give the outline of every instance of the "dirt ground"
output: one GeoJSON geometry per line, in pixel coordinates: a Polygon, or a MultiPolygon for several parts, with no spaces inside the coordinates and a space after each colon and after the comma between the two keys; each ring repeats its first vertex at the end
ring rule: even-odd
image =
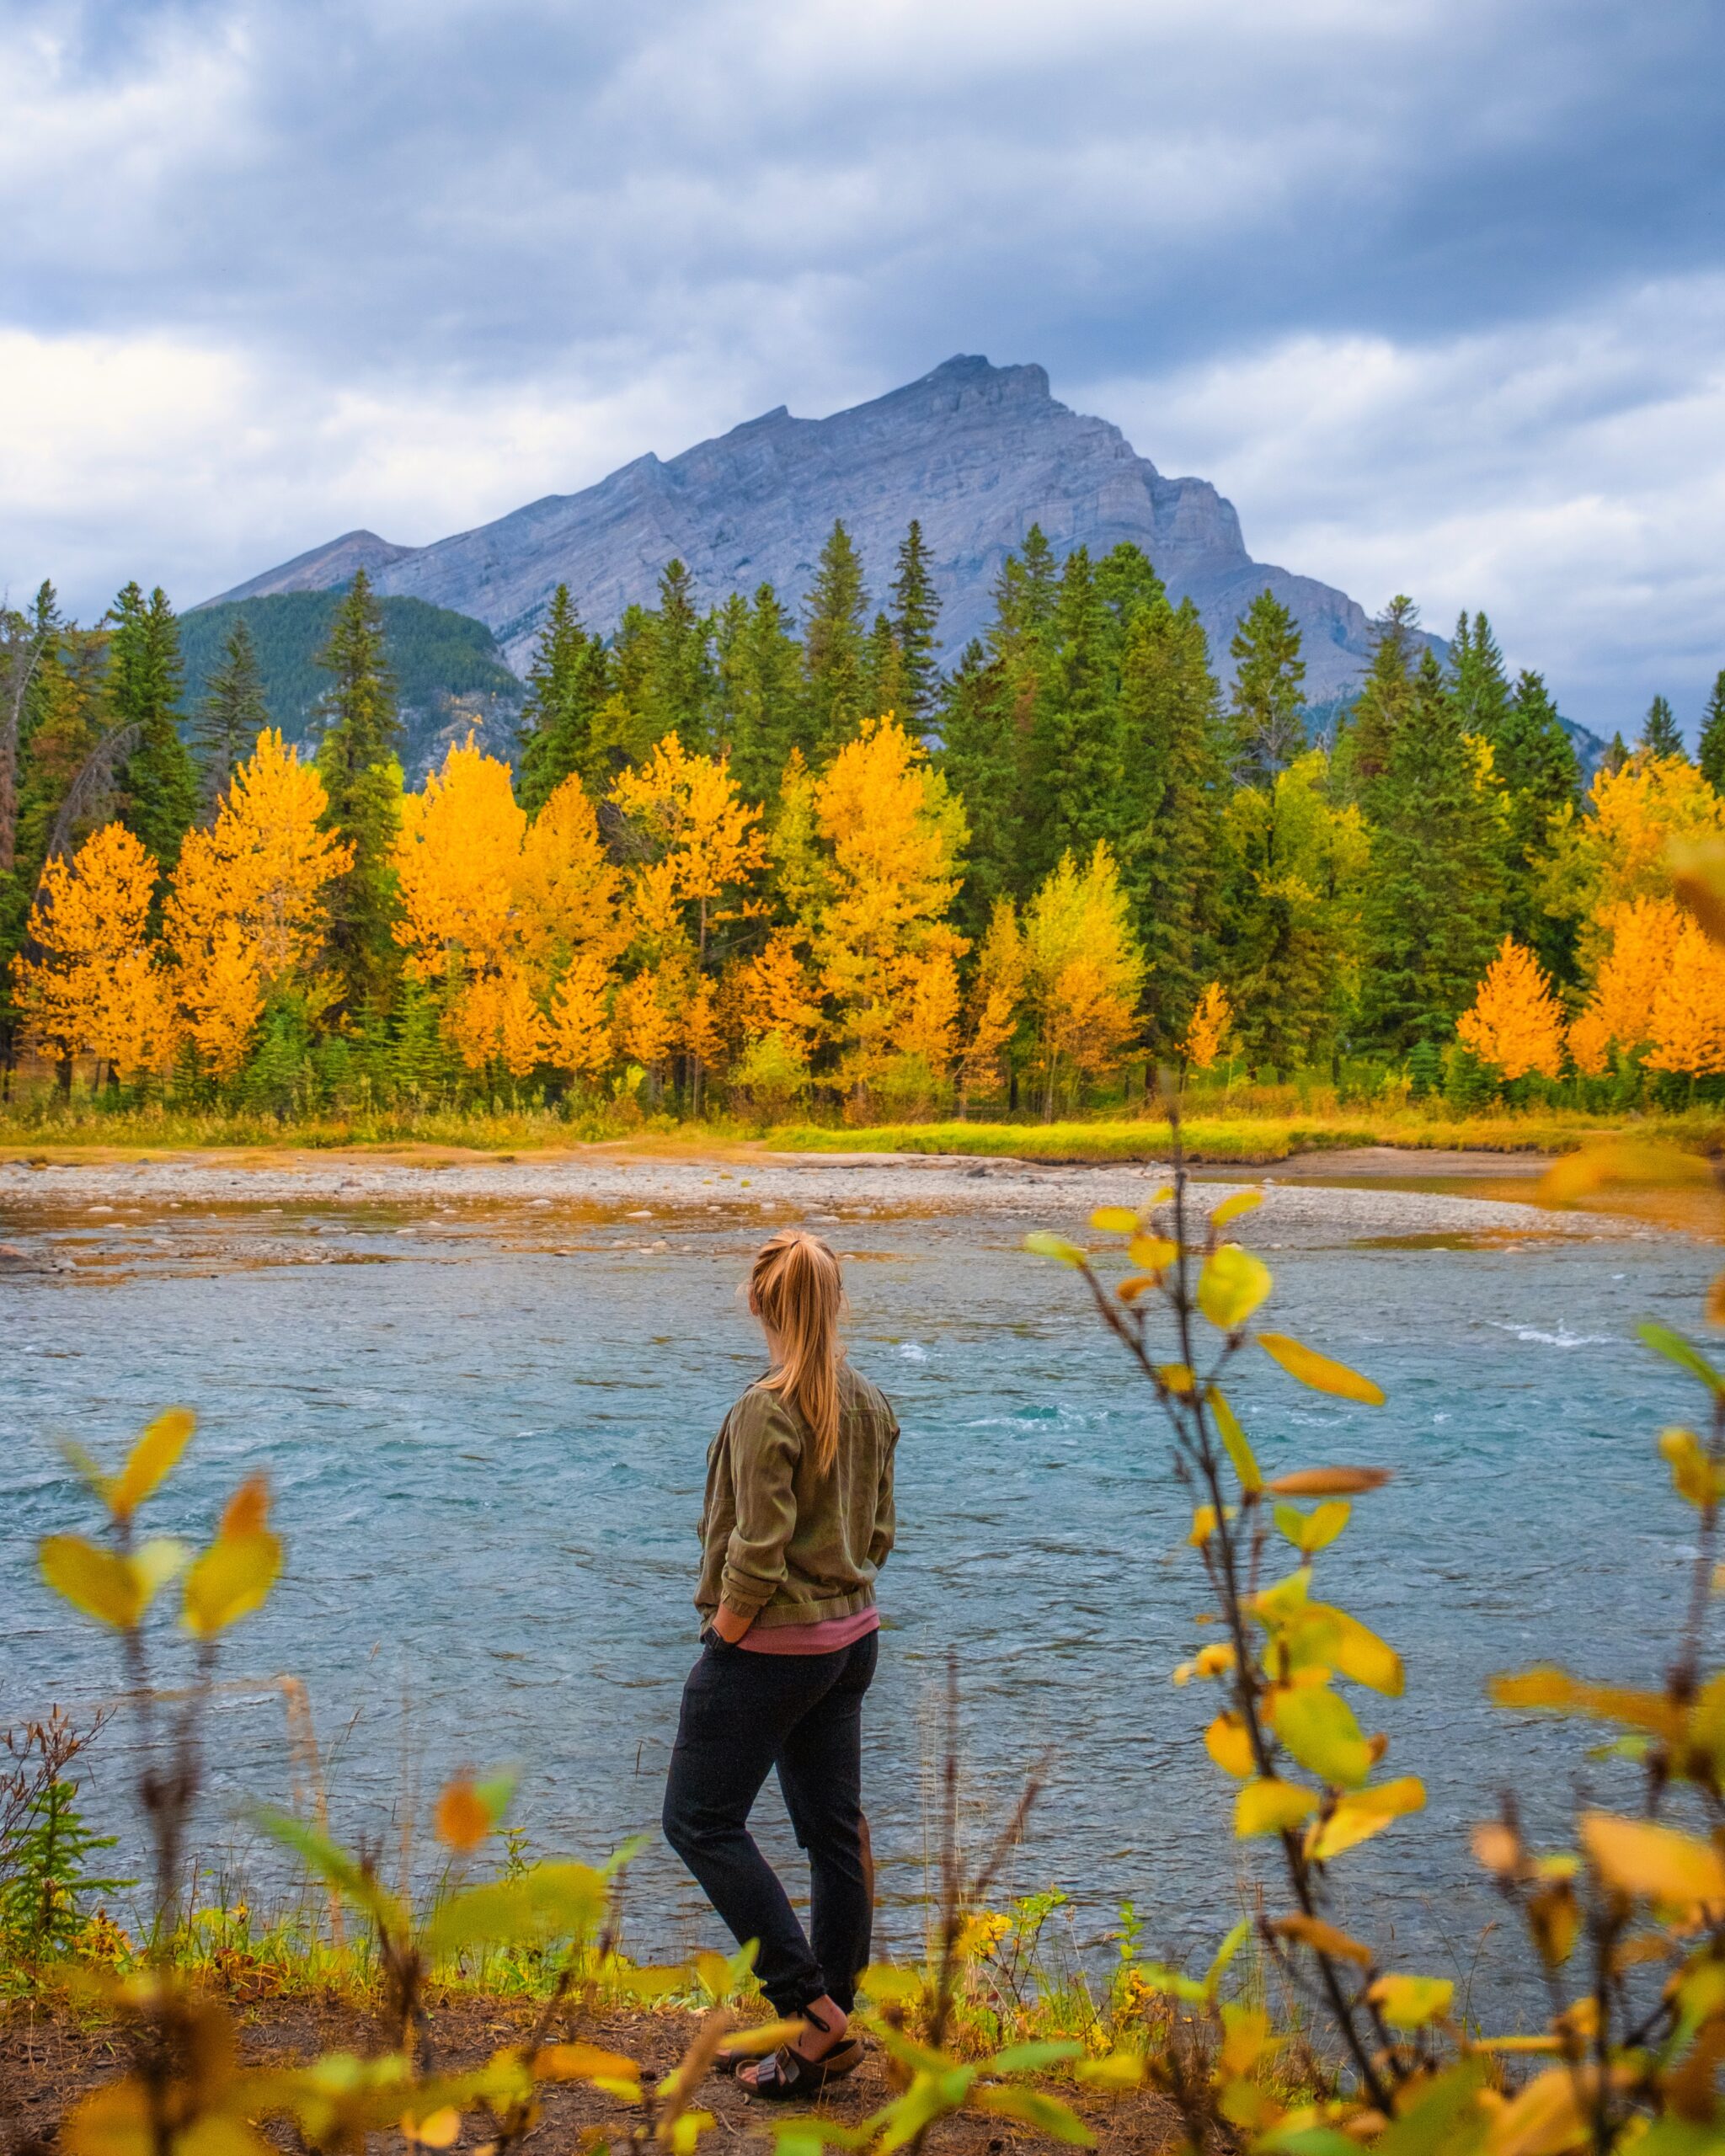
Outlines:
{"type": "MultiPolygon", "coordinates": [[[[0,2008],[0,2148],[9,2156],[45,2156],[57,2147],[61,2120],[78,2096],[125,2071],[125,2036],[119,2030],[40,2003],[16,2002],[0,2008]]],[[[350,2004],[302,1999],[275,1999],[237,2007],[242,2059],[254,2064],[298,2064],[326,2050],[380,2052],[387,2043],[372,2015],[350,2004]]],[[[670,2012],[590,2014],[574,2008],[561,2016],[553,2036],[590,2042],[630,2055],[658,2076],[675,2067],[696,2025],[693,2017],[670,2012]]],[[[435,2008],[432,2020],[435,2064],[441,2069],[473,2066],[528,2030],[534,2009],[521,2001],[460,1997],[435,2008]]],[[[1157,2097],[1135,2094],[1121,2097],[1076,2096],[1075,2102],[1103,2149],[1125,2156],[1162,2156],[1182,2138],[1172,2110],[1157,2097]]],[[[558,2156],[576,2148],[582,2130],[597,2125],[627,2126],[632,2115],[622,2103],[580,2084],[546,2088],[542,2120],[520,2146],[531,2156],[558,2156]]],[[[708,2152],[768,2149],[772,2111],[729,2079],[714,2077],[704,2085],[699,2101],[718,2121],[703,2146],[708,2152]]],[[[1061,2145],[1001,2121],[975,2117],[948,2121],[932,2131],[927,2146],[948,2156],[1031,2156],[1061,2145]]],[[[861,2068],[825,2095],[820,2107],[837,2121],[852,2125],[888,2100],[889,2092],[879,2050],[871,2047],[861,2068]]],[[[469,2119],[456,2152],[473,2151],[489,2137],[483,2115],[469,2119]]],[[[296,2146],[291,2135],[265,2128],[281,2148],[296,2146]]]]}

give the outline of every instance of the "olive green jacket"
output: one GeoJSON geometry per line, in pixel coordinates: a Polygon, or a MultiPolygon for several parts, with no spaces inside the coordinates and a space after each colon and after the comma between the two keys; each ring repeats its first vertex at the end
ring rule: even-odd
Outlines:
{"type": "Polygon", "coordinates": [[[894,1454],[900,1431],[892,1409],[878,1388],[840,1363],[840,1444],[834,1470],[823,1476],[815,1466],[814,1438],[794,1405],[757,1381],[730,1410],[710,1449],[701,1532],[702,1561],[695,1604],[709,1621],[721,1598],[763,1627],[811,1623],[857,1613],[873,1604],[875,1578],[895,1540],[894,1454]]]}

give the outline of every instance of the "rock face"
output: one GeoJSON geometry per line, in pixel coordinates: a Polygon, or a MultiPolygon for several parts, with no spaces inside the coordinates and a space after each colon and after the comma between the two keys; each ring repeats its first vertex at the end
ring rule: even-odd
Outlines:
{"type": "Polygon", "coordinates": [[[1165,478],[1108,422],[1077,414],[1052,398],[1044,369],[958,356],[891,394],[821,420],[795,419],[782,407],[665,462],[649,453],[579,494],[548,496],[489,524],[417,549],[397,547],[366,531],[353,532],[221,595],[227,599],[333,586],[364,565],[382,592],[415,596],[485,622],[517,672],[524,670],[542,610],[557,584],[567,582],[589,627],[609,632],[628,602],[652,603],[665,563],[681,557],[706,604],[770,580],[789,605],[800,604],[835,517],[842,519],[862,553],[878,604],[908,520],[921,518],[944,606],[940,631],[947,664],[990,619],[990,589],[1003,558],[1039,523],[1060,556],[1082,542],[1096,555],[1125,540],[1143,548],[1176,597],[1190,596],[1202,613],[1219,670],[1238,615],[1267,586],[1293,611],[1304,632],[1308,700],[1323,703],[1356,684],[1369,652],[1369,623],[1362,607],[1342,591],[1249,558],[1234,508],[1203,479],[1165,478]]]}

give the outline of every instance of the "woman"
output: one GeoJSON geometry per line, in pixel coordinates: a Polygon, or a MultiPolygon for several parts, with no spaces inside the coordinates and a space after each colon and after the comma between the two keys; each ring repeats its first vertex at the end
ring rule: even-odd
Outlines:
{"type": "Polygon", "coordinates": [[[772,1367],[730,1410],[709,1452],[697,1593],[703,1652],[686,1681],[664,1806],[664,1831],[738,1941],[759,1941],[756,1973],[777,2013],[804,2021],[796,2041],[738,2073],[744,2084],[772,2100],[806,2096],[857,2065],[861,2047],[847,2033],[856,1978],[869,1956],[873,1877],[860,1799],[862,1700],[876,1668],[879,1624],[873,1582],[894,1540],[893,1461],[899,1427],[884,1396],[849,1367],[836,1334],[842,1299],[838,1261],[820,1239],[786,1231],[763,1245],[751,1267],[748,1305],[764,1329],[772,1367]],[[753,1801],[772,1767],[812,1875],[812,1943],[746,1827],[753,1801]]]}

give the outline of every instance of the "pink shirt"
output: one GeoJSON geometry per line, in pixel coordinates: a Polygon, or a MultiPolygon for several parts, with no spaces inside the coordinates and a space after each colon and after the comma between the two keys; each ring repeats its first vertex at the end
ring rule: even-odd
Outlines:
{"type": "Polygon", "coordinates": [[[833,1652],[849,1646],[879,1628],[879,1608],[872,1604],[861,1611],[809,1624],[782,1625],[764,1628],[754,1624],[736,1644],[744,1650],[765,1654],[813,1655],[833,1652]]]}

